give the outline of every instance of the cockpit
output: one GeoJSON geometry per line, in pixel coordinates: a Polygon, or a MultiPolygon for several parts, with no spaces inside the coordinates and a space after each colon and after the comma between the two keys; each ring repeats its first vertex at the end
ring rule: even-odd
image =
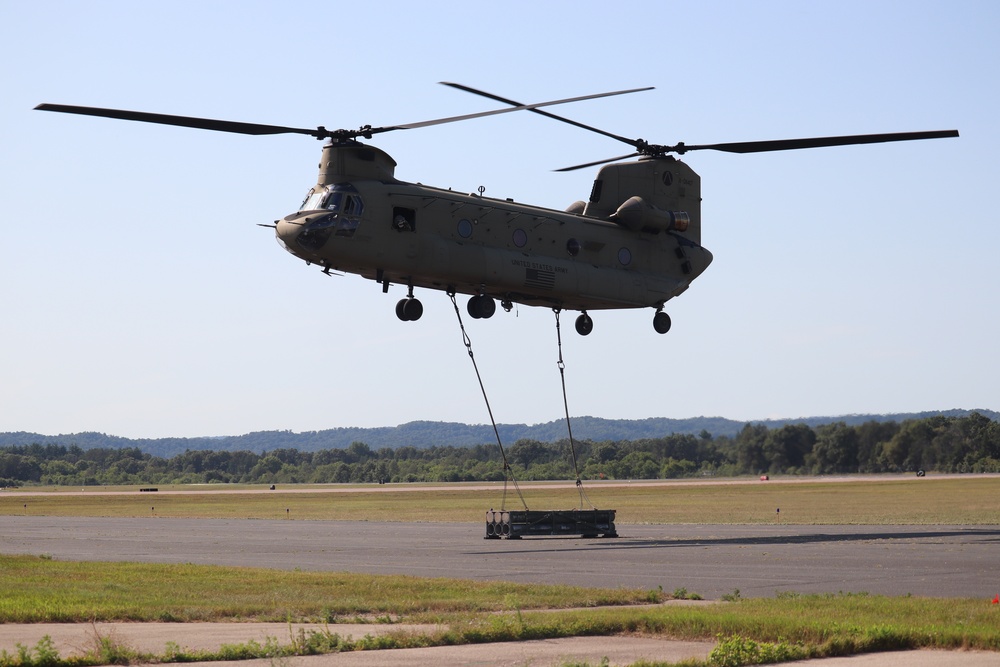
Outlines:
{"type": "Polygon", "coordinates": [[[319,188],[312,188],[300,206],[299,211],[326,210],[340,212],[344,215],[349,217],[353,216],[360,217],[363,211],[363,203],[354,186],[347,183],[341,183],[319,188]]]}
{"type": "Polygon", "coordinates": [[[332,236],[347,237],[353,236],[361,222],[364,209],[363,201],[353,184],[340,183],[311,189],[299,208],[299,214],[315,211],[320,212],[326,211],[326,214],[309,220],[295,238],[295,242],[306,250],[319,250],[332,236]]]}

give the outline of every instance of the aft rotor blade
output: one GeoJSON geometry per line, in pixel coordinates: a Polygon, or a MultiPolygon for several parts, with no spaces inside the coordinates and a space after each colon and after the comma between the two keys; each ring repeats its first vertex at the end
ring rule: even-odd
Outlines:
{"type": "Polygon", "coordinates": [[[682,143],[668,149],[668,152],[676,152],[680,154],[693,150],[714,150],[733,153],[751,153],[863,144],[959,137],[958,130],[936,131],[859,135],[748,142],[723,143],[704,145],[686,145],[682,143]]]}
{"type": "MultiPolygon", "coordinates": [[[[528,110],[546,117],[615,139],[638,148],[641,144],[636,140],[631,139],[618,135],[554,114],[534,108],[528,110]]],[[[440,82],[444,85],[517,107],[522,107],[522,103],[505,98],[461,84],[449,82],[440,82]]],[[[647,87],[621,92],[623,93],[640,92],[654,89],[654,87],[647,87]]],[[[594,166],[590,164],[571,168],[569,170],[586,166],[594,166]]]]}
{"type": "Polygon", "coordinates": [[[378,128],[372,128],[368,131],[372,134],[400,129],[412,129],[472,119],[524,110],[534,111],[539,108],[593,99],[639,92],[647,89],[630,89],[589,95],[524,105],[520,104],[514,107],[469,114],[419,122],[378,128]]]}
{"type": "Polygon", "coordinates": [[[34,108],[40,110],[135,121],[251,135],[301,134],[322,138],[331,135],[322,128],[312,129],[219,120],[182,116],[102,108],[53,104],[40,104],[34,108]]]}

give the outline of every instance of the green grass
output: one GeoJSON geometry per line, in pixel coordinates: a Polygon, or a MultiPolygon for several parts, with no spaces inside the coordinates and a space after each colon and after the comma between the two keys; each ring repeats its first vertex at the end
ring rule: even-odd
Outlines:
{"type": "MultiPolygon", "coordinates": [[[[590,501],[599,508],[616,508],[620,524],[655,523],[753,524],[758,523],[887,525],[947,525],[1000,524],[1000,508],[995,501],[1000,494],[1000,477],[969,476],[963,477],[838,481],[811,480],[792,483],[763,482],[702,484],[694,480],[667,486],[639,482],[618,486],[590,482],[585,488],[590,501]]],[[[229,488],[223,485],[189,487],[163,487],[159,493],[139,493],[137,487],[110,496],[94,489],[71,496],[64,491],[38,497],[11,490],[0,493],[0,515],[104,516],[123,517],[154,516],[194,518],[235,518],[312,520],[419,521],[481,522],[487,509],[500,506],[501,487],[470,489],[462,485],[449,485],[446,490],[429,490],[419,486],[334,487],[313,491],[306,487],[283,487],[276,491],[240,489],[225,493],[170,494],[169,490],[220,491],[229,488]]],[[[568,509],[580,505],[576,488],[544,485],[521,485],[526,501],[531,509],[568,509]]],[[[507,508],[522,508],[516,497],[508,494],[507,508]]]]}
{"type": "Polygon", "coordinates": [[[95,633],[93,646],[84,654],[62,658],[45,638],[34,647],[19,646],[16,654],[0,654],[0,667],[65,667],[114,663],[271,658],[332,652],[568,637],[637,634],[677,639],[718,641],[708,665],[730,665],[918,648],[1000,650],[1000,609],[986,600],[870,596],[862,594],[794,595],[682,606],[614,606],[648,601],[649,592],[605,591],[559,586],[528,586],[406,577],[289,572],[213,566],[104,563],[68,563],[32,556],[0,557],[0,622],[107,620],[277,620],[293,622],[324,620],[329,624],[321,631],[291,633],[285,642],[270,637],[266,642],[224,646],[216,651],[191,652],[175,644],[165,646],[161,655],[144,655],[95,633]],[[399,632],[353,640],[337,636],[335,620],[356,621],[359,615],[377,615],[385,621],[430,622],[441,629],[428,633],[399,632]]]}
{"type": "Polygon", "coordinates": [[[0,623],[117,621],[217,621],[221,620],[284,621],[290,618],[330,622],[342,617],[405,616],[448,613],[636,604],[660,600],[659,592],[424,578],[401,576],[291,571],[184,564],[63,562],[44,557],[0,555],[0,623]]]}

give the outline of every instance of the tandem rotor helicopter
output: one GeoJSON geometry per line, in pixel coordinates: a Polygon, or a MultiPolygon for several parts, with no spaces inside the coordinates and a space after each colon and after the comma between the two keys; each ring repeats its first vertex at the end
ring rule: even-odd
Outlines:
{"type": "Polygon", "coordinates": [[[845,136],[698,145],[661,145],[621,136],[544,111],[544,107],[652,89],[639,88],[526,105],[457,83],[444,84],[507,105],[501,109],[408,124],[336,130],[297,128],[92,107],[40,104],[35,109],[251,135],[302,134],[329,141],[323,146],[318,179],[297,211],[273,223],[277,239],[292,255],[330,272],[353,273],[378,282],[385,294],[393,282],[407,287],[407,296],[396,303],[395,313],[401,321],[418,321],[424,310],[413,290],[423,288],[469,295],[467,310],[474,319],[493,317],[497,300],[508,313],[517,304],[581,312],[574,323],[578,334],[589,335],[594,325],[589,311],[632,308],[654,308],[653,328],[662,335],[672,326],[664,307],[667,301],[683,293],[712,262],[712,254],[701,245],[700,178],[688,165],[673,156],[696,150],[751,153],[886,142],[958,137],[957,130],[845,136]],[[395,179],[395,160],[379,148],[357,141],[390,131],[419,128],[515,111],[530,111],[631,145],[633,153],[558,170],[565,171],[602,165],[587,201],[578,201],[563,211],[482,196],[484,191],[471,195],[395,179]]]}

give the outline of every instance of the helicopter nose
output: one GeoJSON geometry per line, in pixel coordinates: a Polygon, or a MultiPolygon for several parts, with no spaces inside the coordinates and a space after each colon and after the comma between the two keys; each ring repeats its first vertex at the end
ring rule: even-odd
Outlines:
{"type": "Polygon", "coordinates": [[[302,224],[289,219],[294,216],[287,216],[280,220],[276,221],[275,232],[278,240],[289,252],[293,252],[295,238],[302,230],[302,224]]]}

